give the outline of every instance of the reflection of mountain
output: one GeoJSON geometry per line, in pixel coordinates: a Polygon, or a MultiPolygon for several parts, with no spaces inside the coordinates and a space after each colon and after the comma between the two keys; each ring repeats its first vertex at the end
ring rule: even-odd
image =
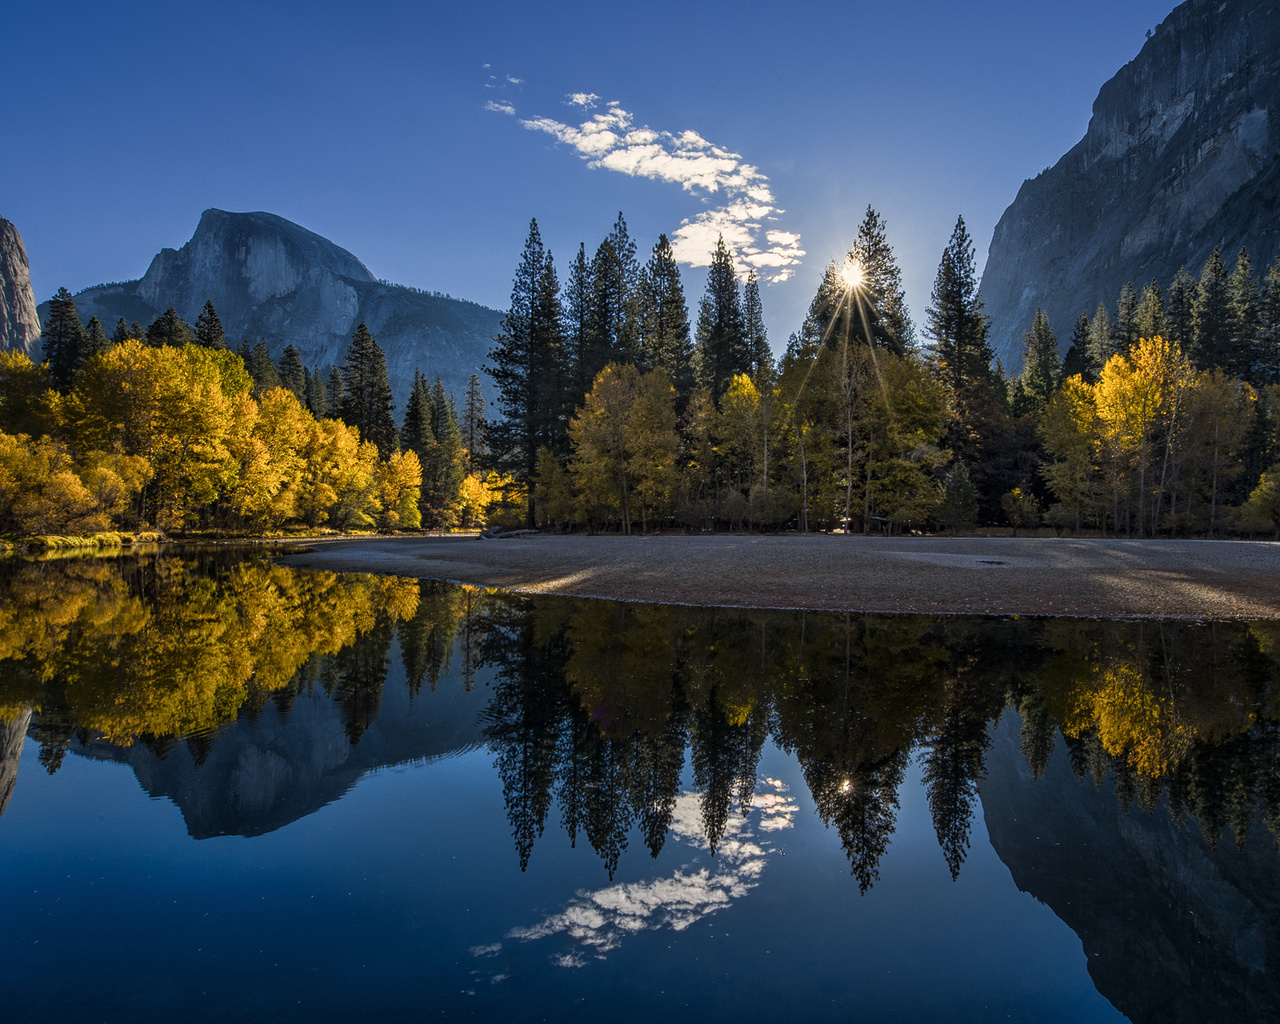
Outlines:
{"type": "Polygon", "coordinates": [[[1042,777],[1035,783],[1019,747],[1016,717],[1008,715],[994,731],[980,792],[991,843],[1019,886],[1049,906],[1081,939],[1096,988],[1135,1023],[1280,1020],[1280,858],[1269,838],[1257,833],[1241,852],[1226,838],[1211,852],[1193,820],[1179,830],[1162,805],[1152,814],[1133,806],[1126,814],[1108,785],[1099,790],[1074,778],[1062,742],[1055,747],[1042,777]]]}
{"type": "Polygon", "coordinates": [[[9,722],[0,722],[0,816],[4,813],[12,796],[16,782],[18,763],[21,753],[26,730],[31,717],[31,712],[27,710],[9,722]]]}
{"type": "Polygon", "coordinates": [[[169,797],[181,810],[190,834],[197,839],[230,834],[250,836],[271,832],[305,816],[342,796],[368,771],[407,762],[435,760],[462,752],[481,742],[479,715],[491,694],[484,684],[468,692],[456,677],[443,679],[435,692],[425,690],[413,696],[394,662],[375,718],[353,747],[342,705],[316,688],[297,697],[286,711],[271,702],[254,717],[246,713],[202,742],[173,746],[162,756],[140,742],[126,748],[99,743],[71,748],[83,756],[128,763],[149,795],[169,797]]]}

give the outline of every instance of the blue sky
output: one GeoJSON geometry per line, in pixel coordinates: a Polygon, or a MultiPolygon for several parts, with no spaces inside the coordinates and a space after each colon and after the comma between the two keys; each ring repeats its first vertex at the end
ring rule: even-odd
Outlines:
{"type": "MultiPolygon", "coordinates": [[[[16,224],[28,248],[36,297],[141,275],[159,248],[184,244],[205,207],[282,214],[350,249],[379,277],[503,307],[531,216],[563,269],[582,241],[591,252],[622,210],[643,257],[661,232],[681,234],[691,259],[712,228],[729,226],[770,283],[762,293],[774,350],[798,327],[827,262],[846,250],[868,203],[882,212],[905,275],[911,314],[921,323],[939,258],[958,214],[964,214],[983,261],[995,223],[1024,180],[1049,166],[1083,135],[1098,88],[1139,51],[1147,31],[1168,15],[1171,0],[1092,0],[780,4],[418,3],[46,3],[13,5],[6,19],[6,150],[0,171],[0,214],[16,224]]],[[[689,267],[684,274],[691,310],[703,288],[704,271],[689,267]]]]}

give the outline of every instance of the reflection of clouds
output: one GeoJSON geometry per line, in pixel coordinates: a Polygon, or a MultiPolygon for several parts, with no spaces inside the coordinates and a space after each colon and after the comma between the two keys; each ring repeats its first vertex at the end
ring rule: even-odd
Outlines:
{"type": "MultiPolygon", "coordinates": [[[[582,967],[590,957],[602,958],[629,934],[665,928],[680,932],[748,893],[757,884],[772,846],[771,840],[754,841],[750,815],[759,814],[756,826],[761,833],[774,833],[791,827],[797,807],[781,781],[770,778],[760,781],[749,814],[731,817],[716,856],[715,871],[704,867],[696,871],[677,870],[672,876],[643,882],[614,884],[600,889],[580,892],[563,910],[532,926],[512,928],[506,938],[524,943],[562,934],[581,948],[551,957],[561,967],[582,967]]],[[[700,793],[686,792],[677,797],[669,832],[678,840],[694,847],[704,846],[700,793]]],[[[472,947],[473,957],[494,956],[503,948],[501,943],[472,947]]]]}

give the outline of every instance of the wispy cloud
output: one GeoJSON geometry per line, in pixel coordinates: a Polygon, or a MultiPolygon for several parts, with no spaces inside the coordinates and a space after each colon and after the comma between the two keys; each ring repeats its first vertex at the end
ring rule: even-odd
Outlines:
{"type": "Polygon", "coordinates": [[[498,112],[509,115],[515,115],[517,109],[512,105],[506,102],[494,101],[488,101],[484,108],[489,111],[498,112]]]}
{"type": "MultiPolygon", "coordinates": [[[[767,177],[736,153],[709,141],[695,131],[667,132],[636,123],[633,115],[614,100],[576,125],[545,116],[521,119],[524,128],[545,133],[576,150],[592,167],[677,184],[710,207],[715,196],[721,203],[683,220],[671,239],[675,258],[691,266],[707,266],[719,236],[733,250],[741,275],[754,268],[764,281],[787,281],[805,254],[798,234],[770,227],[784,211],[778,207],[767,177]]],[[[588,111],[597,109],[601,98],[593,93],[574,93],[566,96],[566,104],[588,111]]],[[[508,110],[490,103],[489,109],[508,110]]]]}

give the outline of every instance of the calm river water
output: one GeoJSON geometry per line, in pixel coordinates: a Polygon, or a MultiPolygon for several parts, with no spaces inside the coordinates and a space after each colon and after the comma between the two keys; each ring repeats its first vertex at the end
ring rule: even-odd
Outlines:
{"type": "Polygon", "coordinates": [[[519,596],[417,580],[293,570],[237,552],[0,564],[0,1017],[7,1021],[505,1020],[680,1021],[1260,1021],[1280,1018],[1280,624],[1120,622],[751,612],[519,596]]]}

